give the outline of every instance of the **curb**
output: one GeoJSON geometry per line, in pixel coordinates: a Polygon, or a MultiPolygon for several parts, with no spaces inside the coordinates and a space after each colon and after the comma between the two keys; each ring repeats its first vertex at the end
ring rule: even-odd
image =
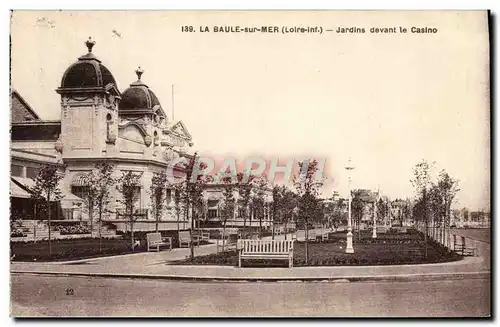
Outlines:
{"type": "Polygon", "coordinates": [[[418,274],[392,275],[345,276],[331,277],[312,276],[310,277],[232,277],[208,276],[165,275],[138,274],[91,273],[45,271],[44,272],[15,270],[10,272],[13,274],[47,275],[48,276],[81,277],[115,278],[138,279],[161,280],[192,282],[338,282],[366,282],[377,281],[390,282],[447,280],[491,278],[491,271],[453,273],[440,273],[418,274]]]}

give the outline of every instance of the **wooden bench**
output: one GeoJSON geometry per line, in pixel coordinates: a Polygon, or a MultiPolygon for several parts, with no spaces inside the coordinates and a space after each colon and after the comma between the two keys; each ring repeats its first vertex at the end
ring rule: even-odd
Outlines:
{"type": "Polygon", "coordinates": [[[293,248],[294,240],[239,240],[239,267],[241,268],[242,259],[281,259],[289,261],[289,268],[293,268],[293,248]]]}
{"type": "Polygon", "coordinates": [[[219,238],[217,240],[217,252],[219,252],[219,249],[225,250],[230,248],[237,247],[238,245],[239,237],[237,233],[227,233],[224,235],[221,233],[219,238]]]}
{"type": "Polygon", "coordinates": [[[210,238],[210,232],[206,231],[200,231],[200,236],[201,240],[208,241],[210,238]]]}
{"type": "Polygon", "coordinates": [[[191,242],[191,238],[190,231],[179,231],[178,235],[179,243],[179,247],[181,248],[185,246],[186,247],[190,247],[191,242]]]}
{"type": "Polygon", "coordinates": [[[160,233],[148,233],[147,235],[146,233],[147,245],[147,250],[148,252],[152,249],[156,247],[156,251],[160,252],[159,251],[161,246],[168,246],[171,251],[172,249],[172,239],[173,238],[169,237],[162,238],[160,233]]]}
{"type": "Polygon", "coordinates": [[[457,244],[456,236],[457,235],[453,234],[453,248],[454,252],[460,255],[465,256],[476,256],[477,254],[477,249],[472,247],[466,247],[466,241],[464,236],[461,236],[461,244],[457,244]]]}
{"type": "Polygon", "coordinates": [[[308,240],[312,240],[315,241],[316,239],[316,235],[315,230],[309,230],[308,233],[308,240]]]}

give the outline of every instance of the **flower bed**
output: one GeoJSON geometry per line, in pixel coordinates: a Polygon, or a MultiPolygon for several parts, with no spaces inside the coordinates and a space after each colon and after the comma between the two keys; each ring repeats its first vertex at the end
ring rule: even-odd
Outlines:
{"type": "MultiPolygon", "coordinates": [[[[425,244],[419,241],[403,244],[358,244],[354,246],[356,252],[352,254],[345,254],[345,246],[337,243],[311,243],[308,245],[309,249],[309,264],[305,263],[305,246],[304,242],[296,242],[294,246],[294,266],[330,266],[371,265],[387,265],[431,263],[461,260],[461,257],[452,252],[448,251],[443,247],[429,242],[427,259],[425,256],[425,244]]],[[[225,252],[181,260],[173,263],[181,265],[220,265],[237,266],[238,262],[238,254],[235,250],[225,252]]],[[[288,263],[283,260],[251,260],[251,266],[281,266],[285,267],[288,263]]]]}
{"type": "Polygon", "coordinates": [[[82,225],[67,225],[69,226],[62,225],[58,225],[54,228],[61,233],[61,235],[83,234],[90,234],[90,228],[82,225]]]}

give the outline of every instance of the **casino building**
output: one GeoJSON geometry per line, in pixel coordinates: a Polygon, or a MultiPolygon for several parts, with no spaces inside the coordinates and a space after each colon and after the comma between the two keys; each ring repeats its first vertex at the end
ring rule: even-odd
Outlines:
{"type": "MultiPolygon", "coordinates": [[[[62,77],[60,86],[56,90],[61,100],[61,119],[57,121],[41,120],[34,109],[24,100],[18,91],[12,91],[11,166],[11,195],[13,212],[22,212],[22,217],[28,217],[32,214],[29,202],[29,190],[40,166],[47,163],[58,165],[65,175],[59,186],[64,196],[56,213],[58,219],[85,219],[85,209],[79,194],[85,190],[80,176],[92,170],[97,161],[106,161],[114,165],[117,178],[127,171],[137,172],[142,175],[137,215],[142,219],[150,219],[150,197],[148,193],[153,173],[165,170],[169,162],[181,155],[189,157],[193,143],[191,135],[182,121],[170,121],[155,94],[142,79],[143,72],[139,67],[136,71],[137,78],[125,91],[120,92],[112,74],[92,52],[95,42],[89,38],[86,43],[88,51],[67,68],[62,77]]],[[[109,205],[107,219],[119,220],[122,207],[117,190],[113,190],[113,200],[109,205]]],[[[173,220],[173,208],[169,204],[162,220],[173,220]]],[[[170,189],[167,193],[167,205],[172,202],[170,189]]]]}
{"type": "MultiPolygon", "coordinates": [[[[141,174],[141,187],[137,190],[139,194],[134,229],[150,230],[155,228],[151,207],[149,191],[153,173],[165,170],[169,162],[181,156],[191,157],[193,142],[192,137],[183,122],[170,120],[154,92],[142,79],[143,72],[140,67],[135,71],[137,79],[123,92],[119,90],[111,72],[92,52],[95,42],[90,38],[85,42],[88,51],[67,68],[62,76],[60,86],[55,90],[60,97],[60,121],[42,120],[31,106],[24,100],[17,90],[11,91],[11,220],[34,220],[35,210],[30,198],[30,188],[41,164],[56,164],[64,175],[59,185],[64,197],[54,208],[53,220],[59,221],[85,221],[89,217],[81,197],[86,187],[82,180],[82,175],[92,170],[97,162],[107,161],[114,166],[115,177],[121,177],[123,172],[132,171],[141,174]]],[[[116,188],[112,188],[112,198],[103,219],[112,222],[115,228],[123,230],[127,228],[121,196],[116,188]]],[[[207,210],[204,219],[217,221],[219,214],[220,188],[213,185],[206,189],[207,210]]],[[[172,190],[167,190],[166,209],[161,219],[160,230],[177,229],[177,216],[174,208],[172,190]]],[[[190,220],[180,220],[182,227],[189,228],[190,220]]],[[[270,226],[270,219],[267,213],[265,225],[270,226]]],[[[235,221],[239,216],[236,209],[235,221]]]]}

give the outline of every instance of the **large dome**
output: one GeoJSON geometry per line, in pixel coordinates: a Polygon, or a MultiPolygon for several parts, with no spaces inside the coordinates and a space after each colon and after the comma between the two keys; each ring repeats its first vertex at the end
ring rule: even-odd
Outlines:
{"type": "Polygon", "coordinates": [[[122,94],[122,98],[119,104],[119,108],[121,111],[136,110],[149,110],[155,108],[155,106],[161,106],[159,100],[151,89],[145,84],[141,80],[141,76],[143,72],[140,66],[136,71],[137,77],[138,75],[138,80],[130,85],[122,94]]]}
{"type": "Polygon", "coordinates": [[[111,83],[116,86],[115,80],[109,69],[102,65],[100,60],[95,57],[92,53],[92,48],[96,42],[90,38],[86,42],[88,49],[88,53],[78,58],[78,61],[72,64],[64,73],[61,82],[61,89],[73,88],[104,87],[111,83]]]}

